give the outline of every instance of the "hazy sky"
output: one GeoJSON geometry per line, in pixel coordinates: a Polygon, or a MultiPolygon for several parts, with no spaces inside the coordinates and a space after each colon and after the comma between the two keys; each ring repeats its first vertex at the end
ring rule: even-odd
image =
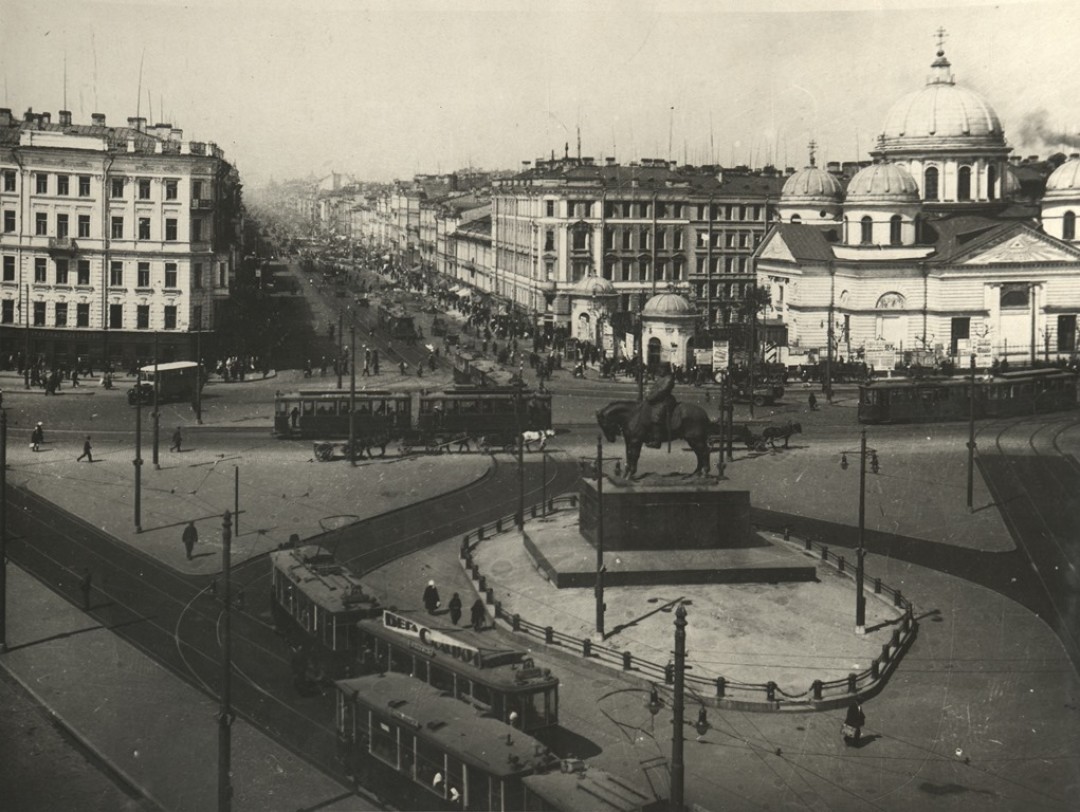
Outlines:
{"type": "Polygon", "coordinates": [[[934,30],[947,28],[946,50],[959,82],[983,94],[999,113],[1011,144],[1024,155],[1052,151],[1023,125],[1034,121],[1064,133],[1080,133],[1080,3],[963,1],[914,3],[897,0],[576,1],[528,2],[372,0],[0,0],[0,66],[4,107],[56,112],[66,103],[78,123],[101,111],[114,126],[137,113],[184,128],[185,138],[218,142],[249,184],[338,170],[362,179],[382,180],[461,167],[512,168],[569,144],[573,155],[580,126],[583,155],[631,160],[657,156],[695,163],[806,164],[806,141],[817,139],[820,160],[864,159],[893,101],[924,84],[935,51],[934,30]]]}

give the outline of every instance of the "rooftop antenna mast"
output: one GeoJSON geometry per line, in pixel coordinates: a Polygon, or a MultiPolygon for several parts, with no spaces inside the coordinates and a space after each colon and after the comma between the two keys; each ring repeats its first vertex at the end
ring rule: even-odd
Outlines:
{"type": "Polygon", "coordinates": [[[576,130],[577,140],[577,158],[580,162],[581,158],[581,132],[580,125],[578,125],[576,130]]]}
{"type": "Polygon", "coordinates": [[[710,124],[709,135],[710,133],[710,146],[709,163],[715,165],[716,161],[715,146],[714,138],[713,117],[712,111],[710,110],[709,118],[710,124]]]}
{"type": "Polygon", "coordinates": [[[96,44],[94,34],[92,29],[91,34],[91,39],[93,62],[93,77],[94,99],[94,110],[95,112],[99,110],[98,104],[97,87],[97,71],[96,44]]]}
{"type": "Polygon", "coordinates": [[[66,49],[64,54],[63,77],[63,109],[68,110],[67,95],[67,56],[66,49]]]}
{"type": "Polygon", "coordinates": [[[136,116],[137,118],[141,116],[141,85],[143,70],[143,65],[145,54],[145,48],[144,46],[140,60],[137,94],[137,103],[136,116]]]}
{"type": "Polygon", "coordinates": [[[669,136],[667,156],[669,161],[671,159],[672,155],[673,122],[675,106],[671,106],[669,110],[669,136]]]}

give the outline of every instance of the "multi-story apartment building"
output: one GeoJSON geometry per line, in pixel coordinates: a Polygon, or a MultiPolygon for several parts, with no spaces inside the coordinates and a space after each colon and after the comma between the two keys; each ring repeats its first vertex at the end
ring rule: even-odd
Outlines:
{"type": "Polygon", "coordinates": [[[496,294],[509,300],[523,310],[537,312],[549,325],[565,325],[569,322],[574,286],[590,273],[610,282],[618,294],[620,311],[638,311],[648,297],[675,285],[695,302],[709,327],[726,325],[733,319],[746,289],[755,283],[750,258],[767,231],[784,179],[778,173],[682,166],[657,159],[619,166],[612,158],[599,166],[591,158],[542,159],[512,178],[494,182],[492,192],[493,287],[496,294]]]}
{"type": "Polygon", "coordinates": [[[73,125],[70,112],[62,111],[54,124],[49,113],[27,112],[21,120],[0,109],[0,360],[5,363],[21,354],[51,364],[73,363],[79,357],[99,365],[106,359],[117,366],[153,356],[156,334],[160,360],[194,358],[198,333],[209,347],[216,326],[217,304],[227,297],[238,259],[241,224],[240,186],[236,172],[213,143],[184,142],[181,130],[165,125],[148,126],[143,118],[129,118],[127,127],[108,127],[102,114],[94,114],[91,125],[73,125]]]}

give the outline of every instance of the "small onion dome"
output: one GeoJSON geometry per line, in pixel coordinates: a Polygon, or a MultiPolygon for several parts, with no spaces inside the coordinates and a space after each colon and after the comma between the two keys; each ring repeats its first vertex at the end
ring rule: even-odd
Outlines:
{"type": "Polygon", "coordinates": [[[862,169],[852,178],[847,188],[846,199],[847,204],[854,203],[891,202],[918,203],[920,199],[917,185],[909,172],[900,165],[889,162],[874,163],[862,169]]]}
{"type": "Polygon", "coordinates": [[[1075,193],[1080,192],[1080,158],[1075,157],[1068,160],[1056,169],[1049,177],[1046,183],[1046,192],[1075,193]]]}
{"type": "Polygon", "coordinates": [[[617,294],[616,287],[608,280],[600,277],[594,274],[588,274],[577,283],[573,287],[571,292],[577,296],[594,297],[612,296],[617,294]]]}
{"type": "Polygon", "coordinates": [[[843,195],[843,190],[838,180],[830,173],[818,167],[812,165],[800,170],[787,179],[782,189],[781,202],[810,202],[839,203],[843,195]]]}
{"type": "Polygon", "coordinates": [[[644,306],[641,312],[642,317],[653,317],[662,318],[696,316],[697,312],[688,300],[679,294],[671,292],[664,292],[651,297],[644,306]]]}

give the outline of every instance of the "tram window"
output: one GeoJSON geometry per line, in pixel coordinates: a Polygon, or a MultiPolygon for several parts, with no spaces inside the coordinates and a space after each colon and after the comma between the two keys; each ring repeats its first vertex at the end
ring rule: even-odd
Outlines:
{"type": "Polygon", "coordinates": [[[415,778],[415,745],[416,739],[415,735],[403,728],[399,728],[399,751],[400,763],[399,770],[411,778],[415,778]]]}
{"type": "Polygon", "coordinates": [[[416,779],[418,783],[430,788],[440,796],[446,798],[445,780],[440,781],[437,786],[435,780],[436,775],[443,775],[444,761],[443,755],[439,749],[422,738],[417,738],[416,779]]]}
{"type": "Polygon", "coordinates": [[[357,411],[359,414],[366,415],[370,413],[371,406],[372,405],[364,401],[362,401],[357,404],[357,411]]]}
{"type": "Polygon", "coordinates": [[[302,402],[302,416],[308,416],[314,414],[315,406],[314,401],[306,400],[302,402]]]}
{"type": "Polygon", "coordinates": [[[332,412],[330,407],[325,403],[321,403],[317,409],[317,413],[321,415],[331,414],[332,412]]]}
{"type": "Polygon", "coordinates": [[[391,653],[390,671],[411,675],[412,671],[412,658],[411,654],[396,648],[391,648],[391,653]]]}
{"type": "Polygon", "coordinates": [[[489,708],[492,706],[492,692],[489,687],[472,680],[472,695],[475,703],[480,703],[489,708]]]}
{"type": "MultiPolygon", "coordinates": [[[[461,761],[448,754],[446,756],[446,784],[448,793],[450,787],[456,788],[459,793],[463,793],[465,785],[463,779],[463,770],[464,766],[461,761]]],[[[466,805],[475,808],[487,808],[485,807],[477,807],[471,802],[466,805]]]]}
{"type": "Polygon", "coordinates": [[[430,670],[430,684],[442,691],[454,693],[454,677],[452,673],[432,663],[430,670]]]}
{"type": "Polygon", "coordinates": [[[481,412],[485,414],[491,414],[495,413],[496,402],[491,400],[486,400],[481,402],[480,406],[481,408],[481,412]]]}
{"type": "Polygon", "coordinates": [[[501,806],[492,807],[502,809],[511,810],[526,809],[524,794],[524,785],[518,781],[511,781],[503,780],[501,782],[503,798],[501,806]]]}
{"type": "Polygon", "coordinates": [[[371,732],[370,752],[374,755],[397,769],[398,763],[397,727],[377,718],[371,732]]]}
{"type": "Polygon", "coordinates": [[[501,809],[498,797],[492,798],[492,790],[498,788],[498,781],[493,781],[487,773],[475,768],[469,768],[468,803],[471,808],[494,810],[501,809]]]}
{"type": "Polygon", "coordinates": [[[428,682],[428,677],[429,665],[428,661],[416,656],[414,663],[414,667],[413,676],[423,681],[428,682]]]}
{"type": "Polygon", "coordinates": [[[535,693],[521,695],[520,699],[522,708],[521,712],[524,728],[529,729],[546,724],[546,711],[545,692],[537,692],[535,693]]]}

